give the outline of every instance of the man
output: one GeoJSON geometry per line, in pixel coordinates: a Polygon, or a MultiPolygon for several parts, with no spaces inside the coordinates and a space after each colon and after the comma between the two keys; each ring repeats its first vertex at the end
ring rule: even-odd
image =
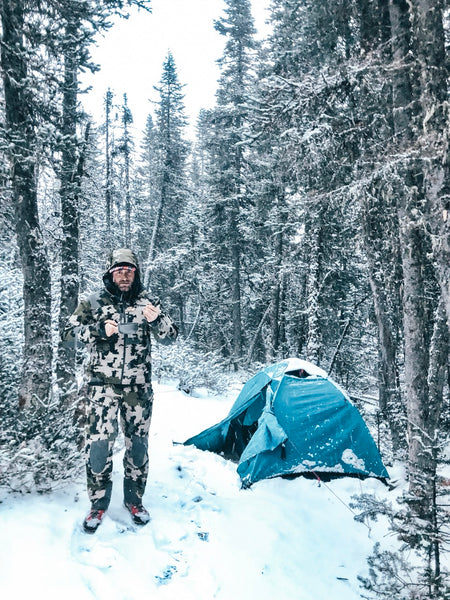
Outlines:
{"type": "Polygon", "coordinates": [[[87,487],[91,508],[83,523],[84,531],[91,533],[96,531],[110,503],[112,487],[113,448],[118,432],[118,421],[119,415],[125,439],[124,470],[124,503],[135,523],[143,525],[149,521],[149,514],[142,503],[148,472],[148,435],[152,411],[153,395],[151,383],[151,336],[161,343],[170,343],[177,338],[177,329],[174,323],[163,311],[157,298],[150,300],[142,286],[138,261],[131,249],[121,248],[112,252],[108,260],[107,269],[103,277],[104,289],[81,302],[69,320],[63,338],[68,341],[76,338],[87,345],[90,357],[86,372],[88,385],[85,436],[87,487]]]}

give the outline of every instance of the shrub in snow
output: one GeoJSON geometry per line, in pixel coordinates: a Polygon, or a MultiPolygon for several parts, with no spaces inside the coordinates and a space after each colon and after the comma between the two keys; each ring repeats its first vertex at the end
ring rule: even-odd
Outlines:
{"type": "Polygon", "coordinates": [[[78,424],[74,422],[74,407],[65,408],[54,402],[53,404],[23,410],[11,409],[8,414],[10,420],[2,430],[0,441],[3,449],[0,454],[0,483],[15,492],[50,491],[66,480],[71,480],[80,473],[84,465],[78,445],[79,433],[78,424]]]}
{"type": "Polygon", "coordinates": [[[153,358],[153,376],[155,380],[160,381],[165,379],[178,381],[178,388],[186,393],[191,394],[195,388],[207,388],[215,392],[220,392],[227,386],[232,375],[227,373],[227,367],[224,363],[224,359],[213,353],[206,353],[196,349],[194,345],[188,341],[178,338],[177,343],[169,346],[155,345],[152,352],[153,358]]]}

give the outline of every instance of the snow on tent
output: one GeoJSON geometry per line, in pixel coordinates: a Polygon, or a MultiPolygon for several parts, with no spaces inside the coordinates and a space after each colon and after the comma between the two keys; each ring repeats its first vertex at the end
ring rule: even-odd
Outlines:
{"type": "Polygon", "coordinates": [[[246,383],[225,419],[184,442],[185,445],[193,445],[200,449],[214,452],[239,462],[237,469],[245,488],[262,479],[280,476],[311,473],[323,473],[383,478],[389,478],[375,443],[359,412],[339,386],[331,380],[323,370],[306,361],[292,358],[264,368],[246,383]]]}

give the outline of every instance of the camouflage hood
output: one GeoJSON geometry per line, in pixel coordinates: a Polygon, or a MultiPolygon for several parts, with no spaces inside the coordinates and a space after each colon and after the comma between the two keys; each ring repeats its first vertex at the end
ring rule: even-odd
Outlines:
{"type": "Polygon", "coordinates": [[[124,265],[131,265],[136,267],[135,277],[130,291],[126,294],[125,299],[129,301],[134,300],[143,289],[141,278],[139,263],[136,254],[131,250],[127,248],[120,248],[111,252],[107,260],[105,272],[103,276],[103,281],[106,289],[115,296],[119,296],[121,292],[113,282],[111,273],[108,271],[115,266],[124,265]]]}

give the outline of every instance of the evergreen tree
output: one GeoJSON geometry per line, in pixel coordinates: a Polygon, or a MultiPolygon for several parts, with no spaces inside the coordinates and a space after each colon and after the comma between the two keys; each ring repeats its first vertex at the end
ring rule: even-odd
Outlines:
{"type": "Polygon", "coordinates": [[[156,230],[156,220],[155,215],[158,204],[159,158],[157,144],[157,132],[152,115],[148,115],[142,141],[138,163],[135,175],[136,191],[136,240],[135,247],[139,254],[146,257],[151,260],[154,255],[154,249],[156,230]],[[153,227],[148,225],[154,223],[153,227]]]}
{"type": "MultiPolygon", "coordinates": [[[[61,216],[62,220],[61,255],[60,306],[59,327],[62,332],[68,317],[73,311],[78,303],[79,221],[79,209],[80,181],[83,174],[83,169],[85,141],[77,139],[77,127],[80,121],[77,111],[78,95],[78,71],[83,68],[94,69],[87,50],[94,40],[95,33],[111,26],[109,19],[112,12],[118,11],[123,14],[123,4],[114,2],[108,7],[97,1],[90,5],[63,1],[57,5],[55,17],[61,19],[57,26],[61,27],[60,40],[56,35],[51,49],[57,61],[60,50],[64,58],[64,78],[62,84],[62,128],[60,141],[61,163],[58,172],[60,184],[61,216]]],[[[63,389],[73,382],[73,352],[60,343],[58,351],[57,375],[63,389]]],[[[127,179],[129,155],[125,159],[125,180],[127,179]]],[[[125,221],[126,237],[129,232],[127,217],[125,221]]],[[[125,182],[126,199],[129,186],[125,182]]],[[[128,150],[127,141],[124,146],[128,150]]]]}
{"type": "MultiPolygon", "coordinates": [[[[437,579],[434,594],[439,586],[439,545],[433,542],[433,514],[435,506],[436,458],[435,442],[438,432],[442,403],[445,370],[448,366],[448,325],[443,315],[446,299],[437,291],[435,265],[430,263],[431,241],[428,233],[422,224],[423,214],[427,212],[427,195],[433,197],[436,192],[427,186],[426,179],[429,172],[428,160],[436,165],[442,161],[442,148],[439,143],[429,145],[430,137],[436,139],[441,137],[442,116],[430,121],[430,100],[436,108],[441,105],[443,91],[435,88],[433,101],[429,95],[429,75],[423,73],[425,62],[435,63],[436,48],[444,49],[444,41],[439,28],[434,26],[436,38],[433,45],[424,48],[423,14],[414,28],[416,8],[421,13],[423,7],[419,3],[411,5],[400,4],[391,7],[392,43],[394,58],[406,61],[415,59],[409,70],[397,72],[394,81],[394,108],[393,119],[396,138],[404,157],[396,169],[396,181],[395,190],[399,220],[404,292],[403,297],[403,324],[405,344],[405,383],[407,403],[409,447],[409,476],[410,504],[414,515],[429,524],[430,537],[425,541],[435,560],[431,571],[437,579]],[[422,147],[423,153],[418,156],[415,151],[416,144],[422,147]]],[[[431,9],[442,22],[442,14],[438,4],[427,4],[427,10],[431,9]]],[[[441,77],[440,86],[445,83],[441,77]]]]}
{"type": "Polygon", "coordinates": [[[186,125],[183,99],[182,84],[180,84],[173,55],[169,52],[164,62],[162,75],[159,87],[154,88],[160,93],[156,111],[158,166],[157,172],[158,178],[155,182],[157,193],[157,204],[153,211],[153,221],[148,221],[152,230],[145,270],[145,283],[158,293],[164,292],[167,304],[178,311],[178,320],[182,327],[184,311],[184,297],[178,292],[177,282],[181,276],[180,269],[181,265],[177,256],[177,245],[180,241],[180,215],[185,204],[187,187],[185,169],[189,146],[183,135],[186,125]]]}
{"type": "MultiPolygon", "coordinates": [[[[1,59],[4,90],[5,121],[3,147],[8,149],[8,160],[11,167],[9,179],[14,210],[16,235],[23,275],[23,307],[24,337],[17,340],[17,345],[23,341],[22,371],[18,388],[19,403],[23,406],[35,405],[32,413],[18,424],[17,444],[33,437],[48,461],[43,479],[55,475],[54,466],[68,457],[63,450],[63,445],[58,446],[59,458],[51,467],[54,440],[61,430],[61,420],[70,419],[65,407],[60,407],[51,400],[53,360],[51,267],[61,264],[61,281],[60,324],[77,302],[78,284],[79,204],[82,185],[85,133],[77,140],[77,128],[80,124],[77,108],[78,88],[77,74],[81,68],[93,68],[88,51],[96,32],[109,27],[111,14],[125,14],[125,7],[136,3],[144,8],[147,2],[108,2],[75,3],[62,0],[57,2],[4,2],[1,7],[2,45],[1,59]],[[43,181],[56,177],[60,180],[60,207],[49,205],[54,199],[38,193],[43,181]],[[60,238],[62,255],[49,257],[46,240],[60,238]],[[47,216],[49,207],[52,213],[48,224],[55,228],[50,236],[43,226],[42,215],[47,216]],[[62,236],[55,218],[59,214],[62,219],[62,236]]],[[[60,349],[58,360],[58,377],[65,381],[74,358],[60,349]]],[[[40,467],[36,467],[35,480],[41,477],[40,467]]],[[[66,428],[68,440],[71,434],[70,428],[66,428]]]]}
{"type": "Polygon", "coordinates": [[[120,141],[120,148],[123,159],[123,183],[124,205],[123,209],[124,219],[124,223],[123,246],[130,247],[132,238],[131,223],[132,217],[130,172],[132,167],[132,153],[134,145],[130,134],[129,127],[133,120],[132,114],[128,106],[126,93],[124,94],[122,110],[122,137],[120,141]]]}
{"type": "Polygon", "coordinates": [[[11,167],[10,173],[16,233],[24,279],[23,293],[24,307],[24,338],[22,372],[18,395],[21,406],[29,405],[38,398],[44,402],[48,400],[51,387],[52,357],[51,318],[51,286],[50,267],[38,215],[37,183],[39,168],[39,155],[44,142],[39,126],[43,112],[41,104],[42,95],[35,95],[32,90],[36,82],[33,70],[37,66],[29,62],[39,44],[39,19],[36,24],[33,35],[27,31],[27,18],[31,15],[23,2],[6,0],[1,7],[2,43],[1,62],[5,96],[5,131],[9,160],[11,167]]]}
{"type": "Polygon", "coordinates": [[[109,88],[105,95],[104,108],[104,121],[100,130],[104,144],[104,180],[102,184],[104,190],[105,222],[103,228],[105,235],[107,251],[119,246],[125,246],[126,230],[131,231],[131,200],[129,195],[131,186],[130,181],[130,164],[134,146],[129,129],[133,116],[125,104],[119,105],[114,102],[114,92],[109,88]],[[129,211],[127,217],[127,196],[130,203],[129,211]],[[127,169],[128,171],[128,184],[127,181],[127,169]]]}
{"type": "Polygon", "coordinates": [[[106,244],[108,248],[112,248],[112,205],[113,189],[112,166],[112,154],[111,150],[112,142],[112,131],[111,114],[113,106],[113,92],[109,88],[106,93],[104,102],[105,110],[105,186],[106,222],[106,244]]]}
{"type": "Polygon", "coordinates": [[[242,144],[247,111],[245,104],[246,91],[252,76],[251,63],[255,48],[253,20],[249,0],[227,0],[225,14],[215,25],[218,32],[227,38],[224,53],[219,62],[221,69],[216,106],[209,116],[209,138],[207,143],[209,152],[209,177],[212,195],[209,215],[210,231],[209,246],[214,248],[213,254],[216,268],[213,285],[216,289],[215,294],[220,301],[214,303],[215,322],[225,337],[227,351],[236,369],[242,357],[243,346],[242,293],[243,240],[241,211],[246,202],[244,149],[242,144]]]}
{"type": "MultiPolygon", "coordinates": [[[[359,207],[345,190],[352,180],[352,173],[357,147],[354,137],[346,135],[352,128],[354,105],[352,97],[347,95],[348,83],[343,66],[348,57],[357,50],[354,30],[349,27],[345,15],[352,14],[354,9],[349,2],[335,3],[295,2],[287,0],[274,2],[272,6],[273,33],[270,38],[256,93],[253,97],[250,138],[258,154],[259,208],[262,212],[260,221],[267,223],[266,214],[274,214],[271,206],[275,199],[279,209],[279,228],[284,239],[282,244],[290,258],[283,270],[284,286],[276,286],[283,311],[277,317],[285,338],[284,347],[301,354],[326,368],[332,367],[339,378],[354,373],[362,349],[357,337],[349,335],[351,321],[367,312],[367,304],[361,302],[367,295],[364,259],[361,246],[355,246],[353,241],[358,240],[359,207]]],[[[273,325],[274,339],[278,338],[273,325]]]]}

